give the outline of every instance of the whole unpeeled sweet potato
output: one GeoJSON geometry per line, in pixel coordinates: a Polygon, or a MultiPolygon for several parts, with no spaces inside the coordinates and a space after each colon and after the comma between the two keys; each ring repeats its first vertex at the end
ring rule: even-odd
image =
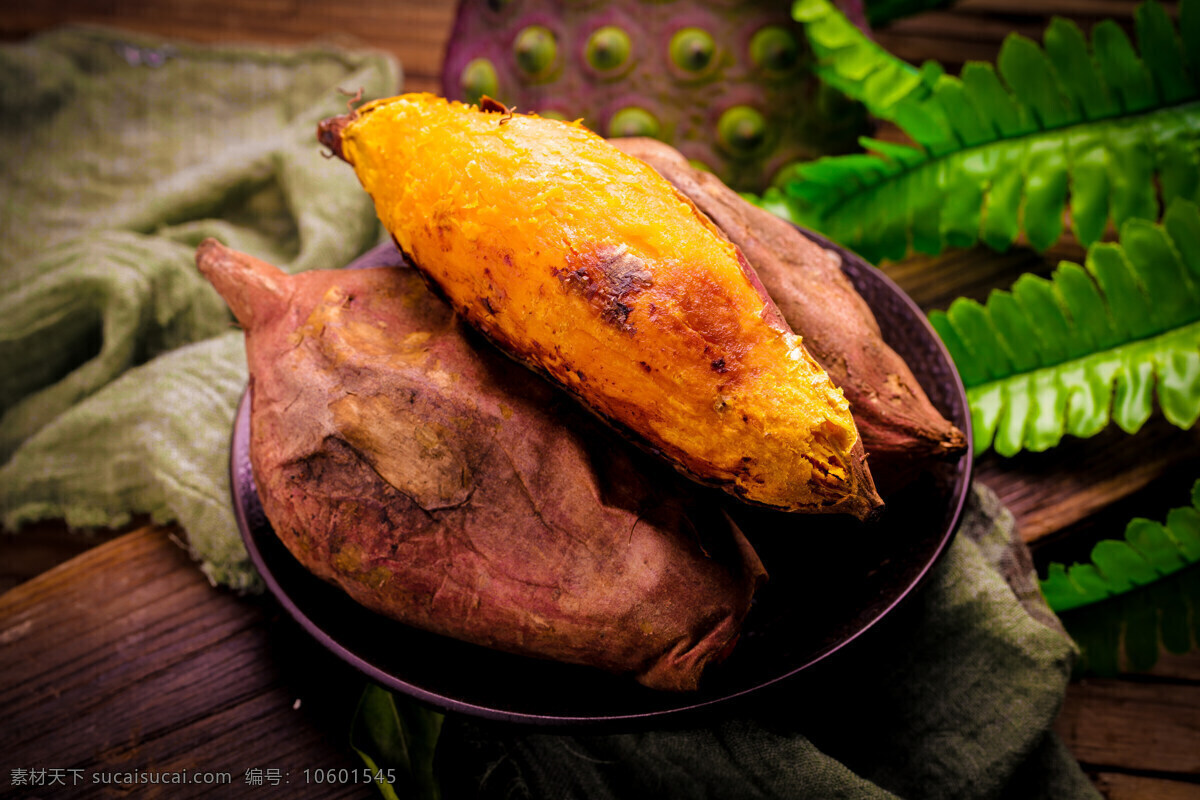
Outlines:
{"type": "Polygon", "coordinates": [[[479,341],[425,285],[417,271],[403,267],[309,272],[294,276],[209,240],[199,247],[196,263],[227,301],[245,330],[251,389],[251,460],[265,513],[285,546],[313,573],[340,586],[362,605],[417,627],[503,650],[630,673],[649,687],[680,690],[695,688],[706,665],[725,656],[734,643],[756,587],[766,575],[756,555],[733,523],[669,471],[615,440],[566,396],[479,341]]]}
{"type": "Polygon", "coordinates": [[[650,165],[702,210],[744,253],[785,318],[846,397],[866,449],[874,479],[884,491],[907,482],[929,459],[957,455],[967,448],[964,435],[935,409],[904,360],[883,340],[878,322],[841,268],[841,256],[811,241],[785,220],[751,204],[711,174],[694,168],[679,151],[657,140],[642,138],[612,139],[614,147],[650,165]]]}
{"type": "Polygon", "coordinates": [[[657,173],[580,125],[510,112],[492,101],[479,108],[424,94],[412,94],[368,103],[350,114],[322,122],[320,140],[352,165],[397,245],[449,300],[457,312],[516,359],[560,384],[606,421],[700,482],[718,486],[746,501],[787,511],[843,512],[862,517],[881,504],[865,464],[861,442],[844,396],[788,327],[737,248],[657,173]]]}

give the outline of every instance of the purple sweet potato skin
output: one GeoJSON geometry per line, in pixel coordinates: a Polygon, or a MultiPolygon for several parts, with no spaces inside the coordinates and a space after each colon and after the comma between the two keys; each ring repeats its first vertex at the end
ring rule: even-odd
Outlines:
{"type": "Polygon", "coordinates": [[[680,152],[662,142],[644,138],[611,139],[613,146],[649,164],[706,214],[743,252],[784,317],[846,397],[863,442],[873,477],[884,495],[904,485],[929,464],[928,460],[961,454],[967,446],[963,434],[935,409],[904,360],[884,342],[877,319],[841,269],[840,256],[803,236],[791,224],[751,204],[711,174],[695,169],[680,152]]]}
{"type": "Polygon", "coordinates": [[[283,543],[311,572],[338,585],[364,606],[420,628],[514,653],[593,665],[660,689],[693,690],[707,664],[729,652],[764,571],[756,555],[734,524],[668,471],[650,462],[586,417],[565,395],[492,350],[458,321],[449,307],[429,291],[416,271],[405,267],[309,272],[294,276],[208,241],[199,249],[196,262],[228,301],[245,329],[251,381],[251,459],[265,512],[283,543]]]}

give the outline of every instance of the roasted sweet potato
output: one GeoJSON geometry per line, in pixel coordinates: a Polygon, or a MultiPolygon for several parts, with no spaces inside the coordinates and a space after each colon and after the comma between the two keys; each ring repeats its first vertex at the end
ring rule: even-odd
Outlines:
{"type": "Polygon", "coordinates": [[[630,673],[651,688],[694,689],[706,665],[729,651],[764,570],[752,548],[706,493],[618,440],[555,388],[509,361],[468,330],[410,268],[314,271],[294,276],[208,240],[197,251],[197,265],[224,296],[245,330],[251,386],[251,460],[263,507],[278,536],[301,563],[369,608],[415,626],[495,648],[630,673]]]}
{"type": "Polygon", "coordinates": [[[398,245],[447,297],[455,310],[509,354],[567,388],[590,409],[697,480],[721,487],[750,502],[791,511],[839,511],[864,516],[880,503],[863,458],[860,440],[844,397],[788,327],[737,248],[665,180],[645,164],[622,153],[580,125],[513,113],[487,101],[484,109],[418,93],[374,102],[321,124],[319,138],[352,165],[398,245]]]}
{"type": "Polygon", "coordinates": [[[844,392],[870,460],[873,477],[884,491],[905,483],[931,459],[957,455],[967,448],[964,435],[935,409],[906,363],[883,339],[877,319],[841,269],[841,257],[810,240],[785,221],[749,203],[713,175],[692,167],[683,155],[667,144],[648,138],[612,139],[613,146],[647,163],[683,193],[741,249],[792,328],[802,336],[811,353],[844,392]]]}

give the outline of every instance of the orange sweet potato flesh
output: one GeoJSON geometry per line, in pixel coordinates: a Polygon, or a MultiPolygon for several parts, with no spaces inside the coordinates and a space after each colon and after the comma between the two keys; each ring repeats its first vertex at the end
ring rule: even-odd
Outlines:
{"type": "Polygon", "coordinates": [[[873,477],[885,493],[906,483],[933,460],[958,455],[967,448],[963,433],[936,410],[904,360],[884,342],[878,322],[842,270],[840,256],[807,238],[787,222],[743,199],[714,175],[694,168],[678,150],[657,140],[640,138],[612,139],[613,146],[651,166],[691,200],[742,250],[791,327],[804,338],[805,345],[845,394],[869,457],[873,477]]]}
{"type": "Polygon", "coordinates": [[[563,386],[606,421],[695,480],[720,487],[749,502],[789,511],[843,512],[863,517],[880,504],[846,400],[788,327],[737,248],[663,178],[580,125],[507,112],[493,103],[487,111],[423,93],[372,102],[347,115],[322,122],[319,138],[353,167],[398,246],[447,298],[460,315],[516,359],[563,386]]]}
{"type": "Polygon", "coordinates": [[[281,541],[311,572],[338,585],[362,605],[413,626],[510,652],[596,666],[660,689],[693,690],[705,667],[730,651],[764,570],[750,544],[704,492],[612,436],[566,395],[501,355],[462,324],[413,269],[402,267],[307,272],[295,276],[208,239],[197,251],[197,265],[228,302],[245,331],[251,386],[251,460],[264,509],[281,541]]]}

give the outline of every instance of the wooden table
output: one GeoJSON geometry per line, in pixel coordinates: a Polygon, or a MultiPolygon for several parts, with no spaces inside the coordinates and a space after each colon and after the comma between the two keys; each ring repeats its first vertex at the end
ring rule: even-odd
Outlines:
{"type": "MultiPolygon", "coordinates": [[[[144,787],[137,797],[253,796],[376,797],[371,787],[316,783],[314,770],[360,766],[347,746],[348,716],[362,682],[307,639],[269,599],[248,600],[211,588],[173,540],[181,531],[145,525],[84,541],[51,522],[0,542],[0,637],[0,751],[15,768],[49,770],[42,779],[67,783],[18,795],[126,797],[128,787],[74,784],[75,778],[131,769],[228,771],[230,784],[144,787]],[[249,792],[246,770],[258,770],[264,786],[249,792]]],[[[1119,536],[1125,520],[1137,514],[1161,519],[1167,508],[1183,504],[1192,481],[1200,476],[1200,431],[1183,432],[1154,419],[1136,437],[1113,430],[1086,441],[1069,441],[1047,454],[980,458],[977,474],[1010,505],[1035,551],[1070,552],[1096,536],[1119,536]]],[[[352,4],[268,0],[64,2],[26,5],[0,1],[0,38],[13,39],[64,22],[92,22],[207,41],[247,40],[295,44],[334,34],[392,51],[404,65],[406,90],[440,91],[439,65],[453,16],[453,4],[400,0],[361,0],[352,4]]],[[[1148,672],[1073,682],[1056,728],[1104,794],[1112,800],[1200,798],[1200,651],[1165,656],[1148,672]]],[[[926,13],[877,33],[881,44],[910,61],[937,58],[954,71],[965,58],[993,60],[1003,36],[1013,29],[1038,39],[1052,13],[1072,17],[1086,24],[1107,15],[1128,23],[1136,3],[1123,0],[1046,0],[1030,12],[1017,0],[964,0],[952,10],[926,13]]],[[[884,267],[925,308],[941,307],[958,294],[983,297],[990,288],[1007,286],[1022,271],[1048,272],[1060,257],[1079,258],[1079,250],[1068,245],[1044,255],[1020,251],[1003,256],[973,249],[884,267]]],[[[0,786],[9,787],[11,775],[0,775],[0,786]]]]}

